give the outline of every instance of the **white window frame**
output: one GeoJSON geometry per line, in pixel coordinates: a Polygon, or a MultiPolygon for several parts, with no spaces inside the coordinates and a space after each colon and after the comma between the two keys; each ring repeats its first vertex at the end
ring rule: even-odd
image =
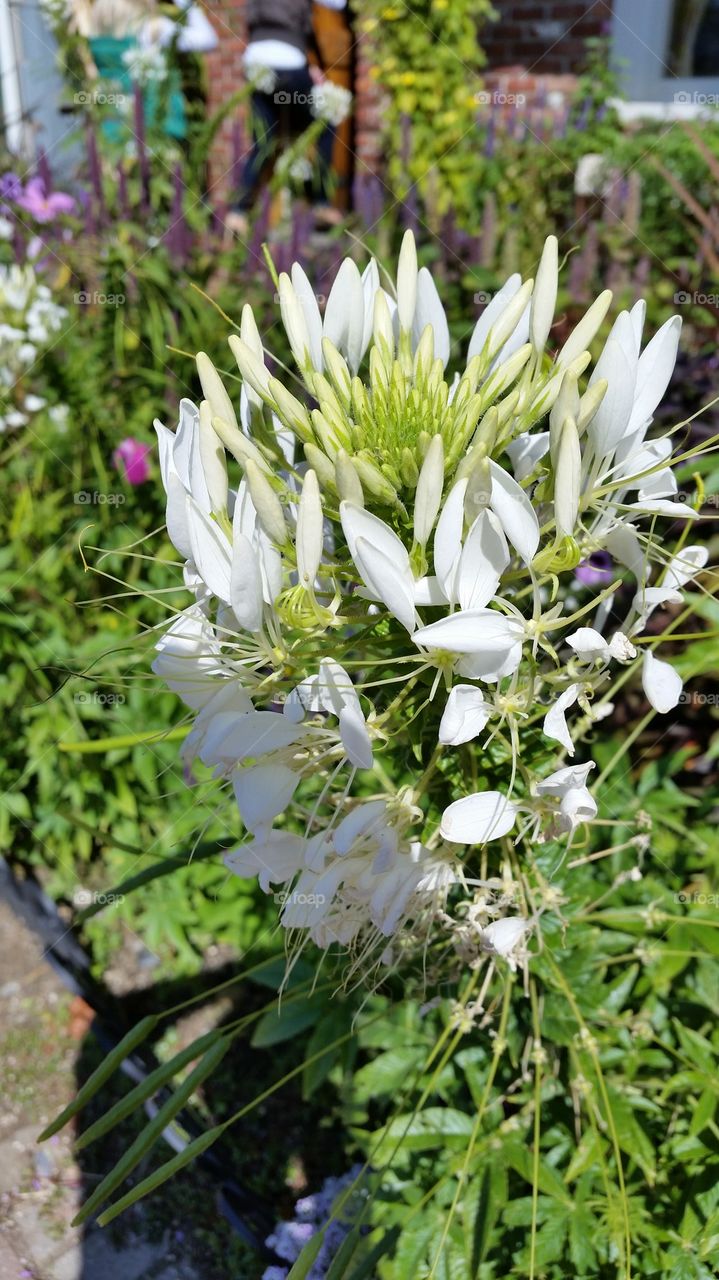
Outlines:
{"type": "Polygon", "coordinates": [[[693,117],[715,109],[719,104],[719,75],[710,77],[677,77],[670,75],[665,59],[670,39],[674,0],[614,0],[612,18],[612,63],[619,77],[623,100],[616,103],[625,119],[647,116],[659,118],[682,118],[693,117]]]}

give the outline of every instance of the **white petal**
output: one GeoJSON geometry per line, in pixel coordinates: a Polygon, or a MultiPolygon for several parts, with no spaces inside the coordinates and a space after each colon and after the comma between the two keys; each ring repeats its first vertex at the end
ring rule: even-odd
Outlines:
{"type": "Polygon", "coordinates": [[[268,764],[243,768],[233,774],[232,783],[241,817],[248,830],[255,831],[258,827],[271,822],[275,817],[284,812],[289,805],[300,780],[299,775],[285,766],[277,764],[268,764]]]}
{"type": "Polygon", "coordinates": [[[417,645],[430,649],[445,649],[453,653],[476,654],[487,653],[493,655],[502,654],[524,638],[524,629],[521,623],[494,610],[479,609],[458,612],[416,631],[413,638],[417,645]]]}
{"type": "Polygon", "coordinates": [[[300,584],[308,588],[312,587],[318,572],[323,550],[323,516],[319,486],[315,472],[310,469],[305,473],[298,509],[296,536],[297,564],[300,584]]]}
{"type": "Polygon", "coordinates": [[[516,481],[520,482],[531,474],[540,460],[546,455],[549,449],[549,432],[539,432],[537,433],[523,433],[506,446],[506,451],[512,462],[513,473],[516,481]]]}
{"type": "Polygon", "coordinates": [[[413,324],[413,342],[416,347],[428,323],[432,327],[434,340],[434,356],[442,361],[442,365],[446,367],[450,354],[450,336],[446,314],[433,278],[427,268],[423,267],[418,273],[416,306],[413,324]]]}
{"type": "Polygon", "coordinates": [[[417,543],[424,548],[432,531],[440,507],[444,481],[444,449],[441,434],[433,436],[422,464],[415,492],[414,515],[414,532],[417,543]]]}
{"type": "Polygon", "coordinates": [[[433,553],[435,572],[440,585],[449,603],[456,603],[455,580],[462,547],[462,534],[464,519],[464,501],[469,478],[465,478],[454,485],[446,499],[435,530],[433,553]]]}
{"type": "Polygon", "coordinates": [[[634,511],[643,515],[663,515],[678,519],[697,519],[699,513],[693,508],[682,502],[674,502],[667,500],[656,499],[643,502],[637,502],[628,504],[629,511],[634,511]]]}
{"type": "Polygon", "coordinates": [[[262,627],[263,617],[263,601],[262,578],[258,555],[249,540],[239,533],[235,533],[233,537],[230,583],[230,604],[241,627],[252,633],[260,632],[262,627]]]}
{"type": "Polygon", "coordinates": [[[664,323],[651,340],[639,358],[633,409],[627,431],[627,435],[651,419],[665,393],[675,367],[682,324],[680,316],[674,316],[664,323]]]}
{"type": "Polygon", "coordinates": [[[468,360],[481,352],[492,327],[520,288],[523,281],[518,272],[511,276],[494,296],[486,307],[476,324],[469,345],[467,355],[468,360]]]}
{"type": "Polygon", "coordinates": [[[522,941],[530,926],[530,922],[526,919],[521,917],[506,917],[491,922],[487,927],[482,930],[482,944],[496,955],[502,957],[508,957],[522,941]]]}
{"type": "Polygon", "coordinates": [[[593,628],[583,627],[566,637],[566,643],[582,658],[589,661],[599,658],[607,659],[609,655],[609,645],[603,636],[593,628]]]}
{"type": "Polygon", "coordinates": [[[272,883],[282,883],[292,879],[301,868],[305,842],[300,836],[284,831],[274,831],[265,838],[251,841],[224,855],[223,861],[230,871],[242,878],[251,878],[258,877],[261,888],[267,893],[272,883]]]}
{"type": "Polygon", "coordinates": [[[707,546],[693,545],[684,547],[670,562],[664,577],[662,585],[670,590],[677,590],[682,588],[695,577],[698,572],[707,564],[709,553],[707,546]]]}
{"type": "Polygon", "coordinates": [[[357,768],[364,769],[371,769],[373,765],[373,755],[371,742],[364,717],[358,702],[357,706],[347,706],[342,709],[339,716],[339,724],[340,734],[345,752],[350,763],[357,768]]]}
{"type": "Polygon", "coordinates": [[[661,714],[665,714],[678,705],[682,693],[683,683],[677,671],[668,663],[657,659],[648,648],[643,659],[642,683],[645,694],[652,707],[661,714]]]}
{"type": "Polygon", "coordinates": [[[574,755],[575,749],[568,729],[565,711],[577,701],[579,690],[578,684],[573,684],[557,699],[546,715],[543,724],[543,731],[546,736],[561,743],[570,755],[574,755]]]}
{"type": "Polygon", "coordinates": [[[322,321],[316,296],[309,280],[303,269],[298,263],[294,263],[291,269],[291,280],[303,314],[309,338],[309,347],[312,363],[315,369],[321,370],[323,366],[322,347],[322,321]]]}
{"type": "Polygon", "coordinates": [[[356,373],[365,351],[365,298],[362,281],[357,267],[352,259],[346,257],[341,264],[327,300],[323,325],[324,334],[347,360],[352,373],[356,373]]]}
{"type": "Polygon", "coordinates": [[[618,340],[610,335],[589,382],[590,387],[602,378],[608,381],[607,391],[595,415],[587,429],[587,433],[597,457],[603,458],[611,454],[625,433],[632,412],[636,379],[636,363],[629,358],[618,340]]]}
{"type": "Polygon", "coordinates": [[[276,750],[280,750],[292,745],[302,738],[312,736],[314,731],[310,728],[293,724],[288,717],[270,711],[254,711],[245,715],[219,713],[209,727],[200,753],[200,759],[207,765],[237,762],[250,758],[257,758],[276,750]]]}
{"type": "Polygon", "coordinates": [[[566,830],[573,831],[579,823],[593,820],[597,816],[598,808],[596,802],[587,788],[582,786],[567,789],[562,796],[559,808],[561,826],[566,830]]]}
{"type": "Polygon", "coordinates": [[[561,796],[568,791],[585,785],[590,771],[596,767],[595,762],[591,761],[581,765],[572,765],[564,766],[536,784],[535,789],[538,795],[556,795],[561,796]]]}
{"type": "Polygon", "coordinates": [[[345,856],[360,837],[379,834],[386,823],[387,810],[385,800],[375,800],[359,804],[340,821],[334,831],[333,844],[338,854],[345,856]]]}
{"type": "Polygon", "coordinates": [[[426,576],[414,581],[414,603],[418,606],[444,606],[447,602],[447,597],[442,589],[437,576],[426,576]]]}
{"type": "Polygon", "coordinates": [[[186,511],[193,560],[200,576],[212,593],[227,604],[231,603],[230,581],[231,577],[231,546],[227,537],[216,523],[198,505],[188,493],[186,497],[186,511]]]}
{"type": "Polygon", "coordinates": [[[539,542],[539,524],[536,514],[528,497],[512,477],[497,464],[490,460],[489,464],[492,481],[492,491],[490,499],[490,506],[499,520],[507,537],[527,565],[534,558],[539,542]]]}
{"type": "Polygon", "coordinates": [[[460,607],[464,610],[482,609],[496,593],[501,575],[509,563],[510,557],[506,539],[499,521],[492,511],[483,511],[475,520],[469,532],[460,558],[457,579],[457,591],[460,607]]]}
{"type": "Polygon", "coordinates": [[[486,725],[492,711],[492,706],[486,702],[481,693],[475,686],[461,684],[453,687],[448,698],[439,728],[439,742],[445,745],[457,745],[475,739],[486,725]]]}
{"type": "Polygon", "coordinates": [[[478,845],[507,834],[514,827],[517,811],[516,806],[500,793],[490,791],[467,796],[453,803],[445,810],[441,821],[440,832],[443,837],[451,842],[478,845]]]}
{"type": "MultiPolygon", "coordinates": [[[[208,401],[203,401],[200,407],[198,433],[198,447],[200,466],[203,479],[203,487],[207,491],[210,511],[221,512],[226,509],[228,493],[228,481],[225,448],[213,428],[211,421],[212,414],[208,401]]],[[[199,501],[197,494],[193,491],[193,495],[199,501]]]]}
{"type": "Polygon", "coordinates": [[[383,521],[369,512],[344,500],[340,505],[340,516],[343,529],[351,555],[354,559],[357,538],[361,537],[382,552],[402,569],[409,568],[409,555],[403,543],[390,527],[383,521]]]}
{"type": "Polygon", "coordinates": [[[355,544],[354,561],[361,576],[366,585],[411,634],[415,629],[417,622],[417,616],[414,603],[414,581],[410,569],[399,566],[382,551],[362,537],[358,537],[355,544]]]}

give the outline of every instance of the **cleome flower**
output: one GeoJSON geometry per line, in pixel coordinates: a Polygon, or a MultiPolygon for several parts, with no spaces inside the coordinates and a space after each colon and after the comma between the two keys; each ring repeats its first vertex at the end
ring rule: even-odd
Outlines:
{"type": "MultiPolygon", "coordinates": [[[[294,936],[374,954],[400,929],[417,938],[442,913],[456,884],[471,883],[476,852],[491,842],[505,853],[533,830],[536,839],[568,840],[598,812],[587,782],[594,762],[564,763],[606,711],[617,663],[641,673],[646,697],[659,714],[674,707],[683,687],[674,666],[642,632],[655,608],[682,603],[682,591],[707,565],[704,548],[689,545],[672,555],[656,528],[664,517],[689,522],[696,511],[677,497],[669,440],[648,435],[676,356],[681,322],[673,317],[642,350],[643,305],[618,315],[594,364],[590,354],[612,299],[602,293],[557,352],[548,351],[557,293],[557,241],[549,237],[534,281],[512,276],[479,318],[463,359],[454,350],[439,292],[406,233],[393,285],[371,261],[362,272],[351,257],[342,263],[323,310],[299,264],[278,279],[279,310],[298,376],[292,387],[271,373],[251,307],[245,306],[228,346],[242,378],[236,402],[207,354],[197,356],[201,404],[182,401],[177,431],[157,423],[168,532],[181,560],[190,602],[159,639],[153,668],[196,716],[182,750],[186,763],[197,760],[233,791],[247,838],[224,858],[229,869],[279,896],[281,924],[294,936]],[[582,566],[602,562],[602,574],[582,574],[582,566]]],[[[532,931],[519,919],[486,926],[481,951],[515,959],[532,931]]]]}

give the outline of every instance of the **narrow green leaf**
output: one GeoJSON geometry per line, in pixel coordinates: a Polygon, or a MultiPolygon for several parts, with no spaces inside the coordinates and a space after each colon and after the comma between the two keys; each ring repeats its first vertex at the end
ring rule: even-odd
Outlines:
{"type": "Polygon", "coordinates": [[[287,1276],[287,1280],[305,1280],[320,1251],[324,1239],[325,1227],[308,1240],[287,1276]]]}
{"type": "Polygon", "coordinates": [[[206,1150],[220,1137],[224,1130],[224,1125],[220,1124],[193,1141],[181,1152],[165,1163],[99,1216],[98,1224],[104,1227],[137,1201],[153,1191],[178,1172],[206,1150]]]}
{"type": "Polygon", "coordinates": [[[346,1270],[354,1255],[361,1240],[359,1222],[352,1227],[352,1228],[338,1249],[325,1276],[325,1280],[342,1280],[346,1275],[346,1270]]]}
{"type": "Polygon", "coordinates": [[[376,1263],[383,1257],[392,1251],[399,1237],[400,1227],[396,1225],[386,1232],[365,1258],[352,1271],[346,1280],[375,1280],[377,1273],[376,1263]]]}
{"type": "Polygon", "coordinates": [[[106,1133],[123,1120],[168,1082],[185,1066],[211,1048],[223,1034],[222,1029],[216,1029],[202,1036],[177,1054],[167,1062],[159,1066],[122,1098],[107,1112],[77,1137],[75,1145],[76,1150],[81,1150],[106,1133]]]}
{"type": "Polygon", "coordinates": [[[136,1024],[108,1055],[80,1089],[74,1099],[51,1124],[47,1126],[39,1136],[38,1141],[44,1141],[59,1131],[70,1119],[74,1117],[101,1088],[120,1066],[125,1057],[132,1053],[147,1037],[158,1023],[159,1015],[149,1015],[136,1024]]]}
{"type": "Polygon", "coordinates": [[[166,1102],[84,1204],[70,1225],[78,1225],[85,1221],[95,1210],[124,1180],[156,1142],[164,1130],[182,1108],[205,1078],[215,1069],[229,1048],[232,1041],[230,1036],[215,1045],[203,1057],[196,1067],[166,1102]]]}

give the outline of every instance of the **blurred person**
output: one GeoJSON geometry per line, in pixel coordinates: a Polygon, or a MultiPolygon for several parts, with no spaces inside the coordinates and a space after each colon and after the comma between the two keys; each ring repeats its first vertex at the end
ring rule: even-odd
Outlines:
{"type": "MultiPolygon", "coordinates": [[[[244,236],[248,228],[248,215],[256,197],[265,163],[276,146],[283,114],[287,114],[294,133],[299,135],[314,122],[312,107],[315,87],[325,83],[325,73],[314,36],[312,20],[313,0],[247,0],[248,42],[243,61],[247,79],[253,86],[251,103],[253,142],[245,164],[239,189],[234,196],[226,220],[228,231],[244,236]],[[317,58],[317,64],[310,63],[310,52],[317,58]]],[[[313,201],[316,224],[321,227],[337,226],[343,215],[330,204],[330,185],[335,130],[331,124],[326,124],[317,142],[318,165],[317,192],[313,201]]],[[[323,8],[337,10],[345,9],[347,0],[315,0],[323,8]]]]}
{"type": "MultiPolygon", "coordinates": [[[[160,5],[154,0],[72,0],[73,26],[87,41],[93,71],[104,80],[115,82],[124,90],[131,91],[134,83],[142,85],[148,121],[152,123],[158,112],[160,82],[168,80],[164,101],[163,129],[168,135],[178,140],[184,139],[187,132],[185,102],[178,70],[169,66],[164,50],[172,49],[181,54],[198,54],[210,51],[217,46],[217,36],[201,7],[188,0],[178,0],[175,5],[160,5]],[[171,10],[179,10],[177,16],[170,16],[171,10]]],[[[104,122],[105,130],[116,140],[120,140],[126,130],[121,119],[104,122]]]]}

